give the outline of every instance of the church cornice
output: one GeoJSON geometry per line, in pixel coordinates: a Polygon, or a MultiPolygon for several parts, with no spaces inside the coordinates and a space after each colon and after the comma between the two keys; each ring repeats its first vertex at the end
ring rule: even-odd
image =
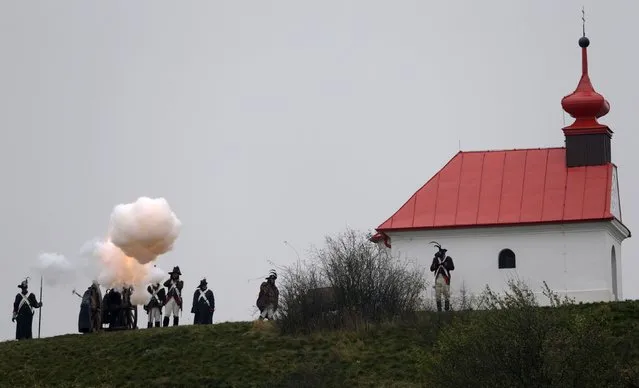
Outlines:
{"type": "Polygon", "coordinates": [[[609,222],[607,227],[610,234],[620,243],[627,238],[631,237],[631,233],[629,229],[621,222],[615,218],[610,222],[609,222]]]}
{"type": "Polygon", "coordinates": [[[449,237],[454,238],[465,237],[472,238],[487,237],[506,234],[515,235],[537,234],[542,235],[564,233],[579,233],[606,230],[617,238],[622,240],[630,236],[630,231],[622,224],[615,219],[611,220],[606,220],[554,223],[523,225],[496,226],[440,229],[405,230],[391,231],[385,232],[390,238],[391,244],[395,241],[421,237],[425,234],[434,238],[445,238],[449,237]]]}

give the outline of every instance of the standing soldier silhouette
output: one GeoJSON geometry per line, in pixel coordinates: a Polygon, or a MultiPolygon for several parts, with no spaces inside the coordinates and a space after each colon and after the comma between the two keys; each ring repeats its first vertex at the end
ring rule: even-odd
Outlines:
{"type": "Polygon", "coordinates": [[[258,298],[256,304],[260,312],[259,320],[267,319],[272,320],[278,307],[279,291],[274,281],[277,279],[277,273],[272,269],[269,276],[265,279],[267,280],[261,284],[258,298]]]}
{"type": "Polygon", "coordinates": [[[17,287],[21,289],[21,292],[16,295],[13,308],[12,322],[16,322],[16,340],[32,339],[32,326],[34,311],[34,309],[42,307],[42,303],[37,301],[36,296],[32,293],[28,293],[28,277],[17,287]]]}
{"type": "Polygon", "coordinates": [[[437,310],[442,312],[442,293],[444,297],[444,308],[446,311],[450,310],[450,287],[451,273],[455,268],[452,257],[446,255],[447,249],[442,248],[440,244],[433,241],[439,252],[436,252],[429,270],[434,273],[435,279],[436,300],[437,310]]]}
{"type": "Polygon", "coordinates": [[[164,287],[161,286],[159,282],[148,286],[147,291],[151,296],[149,302],[143,307],[147,311],[148,317],[148,321],[147,328],[152,328],[154,323],[156,327],[160,327],[161,323],[162,315],[162,308],[166,300],[166,295],[164,287]]]}
{"type": "Polygon", "coordinates": [[[173,326],[177,326],[179,323],[179,317],[183,304],[182,296],[181,295],[184,283],[184,282],[178,278],[182,275],[179,266],[175,266],[171,272],[169,272],[170,278],[164,284],[167,289],[167,293],[165,307],[165,313],[163,322],[163,326],[166,327],[169,325],[170,316],[173,315],[173,326]]]}
{"type": "Polygon", "coordinates": [[[194,324],[212,324],[212,320],[215,307],[215,301],[213,291],[207,288],[207,279],[202,279],[199,286],[194,293],[193,299],[193,303],[191,311],[194,315],[194,324]]]}

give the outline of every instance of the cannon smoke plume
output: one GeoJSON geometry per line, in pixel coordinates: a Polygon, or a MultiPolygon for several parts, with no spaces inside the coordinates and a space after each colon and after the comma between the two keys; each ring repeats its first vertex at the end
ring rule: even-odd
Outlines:
{"type": "Polygon", "coordinates": [[[34,268],[35,271],[43,275],[44,282],[49,286],[57,286],[61,284],[65,284],[73,281],[76,276],[76,268],[65,256],[55,253],[41,253],[34,268]]]}
{"type": "Polygon", "coordinates": [[[155,260],[158,256],[171,250],[181,228],[181,224],[164,198],[152,199],[145,197],[141,197],[135,203],[117,205],[112,212],[109,233],[110,241],[124,252],[127,256],[135,258],[141,264],[146,264],[155,260]]]}
{"type": "Polygon", "coordinates": [[[146,286],[151,283],[161,282],[168,274],[153,264],[158,256],[171,250],[181,228],[181,223],[164,198],[153,199],[143,196],[133,203],[116,205],[111,214],[108,237],[102,241],[98,240],[84,245],[82,250],[84,257],[88,254],[91,259],[97,261],[92,265],[73,266],[64,256],[56,254],[41,254],[36,268],[51,285],[69,282],[71,272],[76,272],[82,267],[90,272],[93,279],[104,287],[120,289],[126,287],[133,287],[132,304],[146,304],[150,296],[146,291],[146,286]]]}

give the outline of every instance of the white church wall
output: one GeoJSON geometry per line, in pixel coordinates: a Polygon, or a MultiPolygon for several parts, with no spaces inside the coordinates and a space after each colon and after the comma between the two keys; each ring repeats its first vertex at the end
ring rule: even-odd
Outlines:
{"type": "Polygon", "coordinates": [[[622,241],[617,233],[609,233],[607,238],[609,261],[609,278],[611,293],[613,293],[612,299],[614,299],[613,285],[616,280],[617,300],[623,300],[623,284],[622,280],[623,270],[622,254],[621,247],[622,241]],[[616,273],[616,278],[614,281],[613,270],[613,257],[614,257],[616,273]],[[613,247],[614,249],[614,256],[613,253],[613,247]]]}
{"type": "Polygon", "coordinates": [[[480,294],[487,285],[495,291],[503,291],[509,279],[518,279],[523,281],[539,294],[539,300],[543,305],[549,301],[541,294],[544,280],[553,291],[584,302],[613,300],[611,258],[611,247],[615,246],[617,261],[617,289],[621,296],[621,244],[610,230],[610,222],[592,223],[521,226],[392,232],[387,232],[391,239],[393,256],[409,260],[416,260],[426,266],[430,265],[435,249],[429,242],[435,240],[448,250],[447,254],[453,258],[456,267],[452,274],[451,290],[453,298],[458,297],[462,283],[468,294],[480,294]],[[502,249],[510,249],[516,254],[516,269],[498,269],[498,255],[502,249]]]}

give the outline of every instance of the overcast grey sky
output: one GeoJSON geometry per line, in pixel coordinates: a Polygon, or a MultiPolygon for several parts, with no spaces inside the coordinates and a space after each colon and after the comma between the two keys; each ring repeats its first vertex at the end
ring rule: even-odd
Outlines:
{"type": "MultiPolygon", "coordinates": [[[[624,223],[634,232],[639,226],[638,186],[632,173],[639,159],[636,149],[639,56],[636,49],[638,1],[370,1],[115,1],[0,1],[0,124],[3,134],[0,150],[3,262],[2,280],[6,314],[0,322],[0,339],[14,338],[15,328],[10,319],[14,295],[41,250],[74,255],[86,240],[106,234],[112,206],[144,196],[166,197],[184,226],[173,251],[158,260],[166,271],[179,264],[189,296],[204,275],[218,300],[214,321],[251,319],[260,279],[271,267],[267,258],[282,266],[296,261],[296,253],[282,242],[286,240],[300,252],[349,226],[362,230],[377,227],[461,148],[465,150],[563,146],[561,98],[575,90],[580,74],[581,5],[586,5],[591,80],[596,89],[611,102],[611,112],[600,121],[613,128],[613,161],[618,164],[624,223]]],[[[89,284],[80,282],[60,289],[45,289],[42,336],[77,332],[79,298],[71,296],[71,288],[85,289],[89,284]]],[[[639,298],[636,237],[623,242],[624,293],[627,298],[639,298]]],[[[192,316],[185,312],[182,323],[192,323],[192,316]]],[[[31,289],[38,293],[36,278],[31,289]]]]}

